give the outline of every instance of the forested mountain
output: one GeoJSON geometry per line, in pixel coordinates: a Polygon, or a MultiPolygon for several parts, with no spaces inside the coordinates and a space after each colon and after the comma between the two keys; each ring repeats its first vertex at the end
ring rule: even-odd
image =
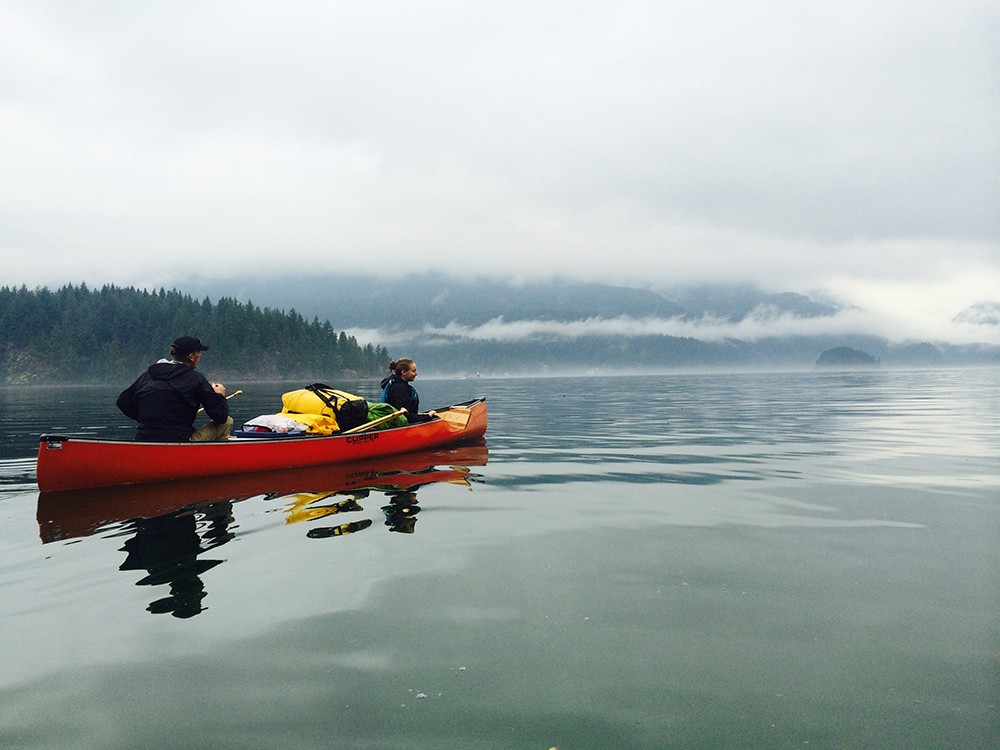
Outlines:
{"type": "Polygon", "coordinates": [[[224,297],[214,304],[206,297],[202,302],[178,291],[150,291],[105,286],[98,290],[69,285],[56,290],[0,287],[0,383],[128,381],[160,357],[167,356],[170,342],[179,335],[198,335],[211,346],[203,364],[213,377],[333,379],[342,376],[380,374],[389,358],[384,348],[360,344],[354,337],[334,330],[330,321],[307,320],[297,312],[260,307],[224,297]]]}

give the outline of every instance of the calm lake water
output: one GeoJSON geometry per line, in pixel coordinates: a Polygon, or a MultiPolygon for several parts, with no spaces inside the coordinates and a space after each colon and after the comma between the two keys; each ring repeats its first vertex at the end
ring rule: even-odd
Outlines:
{"type": "MultiPolygon", "coordinates": [[[[406,749],[1000,748],[1000,369],[818,373],[673,375],[611,378],[418,380],[426,408],[486,395],[491,415],[486,444],[392,460],[367,469],[310,471],[221,483],[188,483],[145,492],[104,491],[67,498],[38,496],[33,455],[42,431],[128,437],[132,425],[113,408],[117,388],[0,388],[0,645],[0,746],[7,748],[365,748],[406,749]]],[[[247,392],[231,404],[237,422],[277,410],[282,384],[229,384],[247,392]]],[[[371,398],[375,384],[337,384],[371,398]]]]}

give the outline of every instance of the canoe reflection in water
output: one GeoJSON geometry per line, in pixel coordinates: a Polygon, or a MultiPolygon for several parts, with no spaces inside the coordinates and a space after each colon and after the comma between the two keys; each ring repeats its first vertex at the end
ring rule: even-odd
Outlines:
{"type": "MultiPolygon", "coordinates": [[[[169,595],[154,600],[147,608],[151,613],[169,613],[178,618],[189,618],[205,610],[203,602],[207,594],[201,576],[225,560],[200,557],[238,536],[235,520],[239,502],[253,498],[279,502],[287,524],[311,523],[329,517],[364,512],[365,501],[374,493],[383,493],[389,500],[381,507],[389,532],[413,533],[419,508],[416,493],[421,486],[444,482],[472,488],[472,483],[483,479],[467,467],[487,465],[488,453],[484,440],[465,445],[382,458],[376,461],[230,477],[39,494],[37,519],[43,544],[115,530],[114,536],[132,535],[119,550],[127,554],[120,570],[147,572],[135,585],[146,586],[169,585],[169,595]]],[[[345,536],[373,526],[371,518],[356,518],[337,525],[313,526],[304,535],[312,539],[345,536]]]]}

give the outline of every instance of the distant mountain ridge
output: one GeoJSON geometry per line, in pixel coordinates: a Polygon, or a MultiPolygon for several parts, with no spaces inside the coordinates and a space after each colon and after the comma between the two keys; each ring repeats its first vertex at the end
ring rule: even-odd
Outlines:
{"type": "Polygon", "coordinates": [[[360,276],[332,276],[297,279],[236,278],[224,281],[183,282],[182,291],[214,298],[226,296],[263,306],[291,309],[309,318],[329,319],[335,326],[373,328],[402,329],[427,324],[440,327],[453,322],[473,327],[501,317],[506,321],[526,320],[565,321],[623,317],[697,320],[708,317],[736,323],[761,307],[801,317],[834,316],[839,309],[795,293],[768,294],[748,285],[727,285],[684,287],[662,294],[647,289],[565,280],[518,283],[492,279],[451,277],[423,274],[394,279],[360,276]]]}
{"type": "MultiPolygon", "coordinates": [[[[562,279],[521,283],[503,280],[422,274],[398,278],[352,275],[276,278],[249,277],[184,282],[181,290],[194,296],[231,297],[241,302],[287,310],[349,330],[380,331],[385,340],[371,342],[388,348],[397,356],[415,356],[425,372],[490,372],[494,373],[653,370],[668,368],[812,367],[823,350],[848,346],[872,354],[886,367],[1000,364],[1000,347],[987,345],[938,345],[927,342],[894,343],[865,334],[784,334],[698,338],[698,331],[715,324],[737,330],[739,325],[781,320],[815,321],[818,326],[799,326],[797,330],[822,329],[822,321],[841,312],[841,308],[792,292],[770,294],[748,285],[706,285],[676,288],[659,293],[652,290],[562,279]],[[692,324],[673,326],[692,335],[643,333],[641,325],[625,334],[616,334],[598,321],[680,321],[692,324]]],[[[967,312],[977,321],[992,315],[995,309],[986,303],[967,312]]]]}
{"type": "Polygon", "coordinates": [[[768,294],[748,285],[700,285],[675,289],[668,292],[671,298],[688,312],[687,317],[692,318],[705,316],[716,317],[732,322],[738,322],[762,307],[772,308],[776,311],[806,318],[831,316],[839,312],[840,308],[817,302],[806,296],[791,292],[768,294]]]}
{"type": "Polygon", "coordinates": [[[979,302],[967,308],[955,317],[955,322],[961,322],[977,324],[984,324],[996,326],[1000,326],[1000,303],[994,302],[979,302]]]}

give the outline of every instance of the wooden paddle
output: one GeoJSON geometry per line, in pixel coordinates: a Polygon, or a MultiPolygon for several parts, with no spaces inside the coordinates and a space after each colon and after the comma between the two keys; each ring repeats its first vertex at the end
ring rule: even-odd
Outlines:
{"type": "MultiPolygon", "coordinates": [[[[231,394],[226,397],[226,401],[236,396],[243,394],[243,391],[240,389],[231,394]]],[[[196,414],[203,413],[205,410],[203,406],[197,410],[196,414]]]]}
{"type": "Polygon", "coordinates": [[[397,417],[406,413],[406,409],[400,409],[400,410],[358,426],[342,432],[341,434],[348,434],[360,432],[367,430],[385,423],[397,417]]]}
{"type": "Polygon", "coordinates": [[[452,426],[464,429],[467,426],[471,413],[469,409],[457,407],[452,407],[446,410],[437,411],[437,416],[452,426]]]}

